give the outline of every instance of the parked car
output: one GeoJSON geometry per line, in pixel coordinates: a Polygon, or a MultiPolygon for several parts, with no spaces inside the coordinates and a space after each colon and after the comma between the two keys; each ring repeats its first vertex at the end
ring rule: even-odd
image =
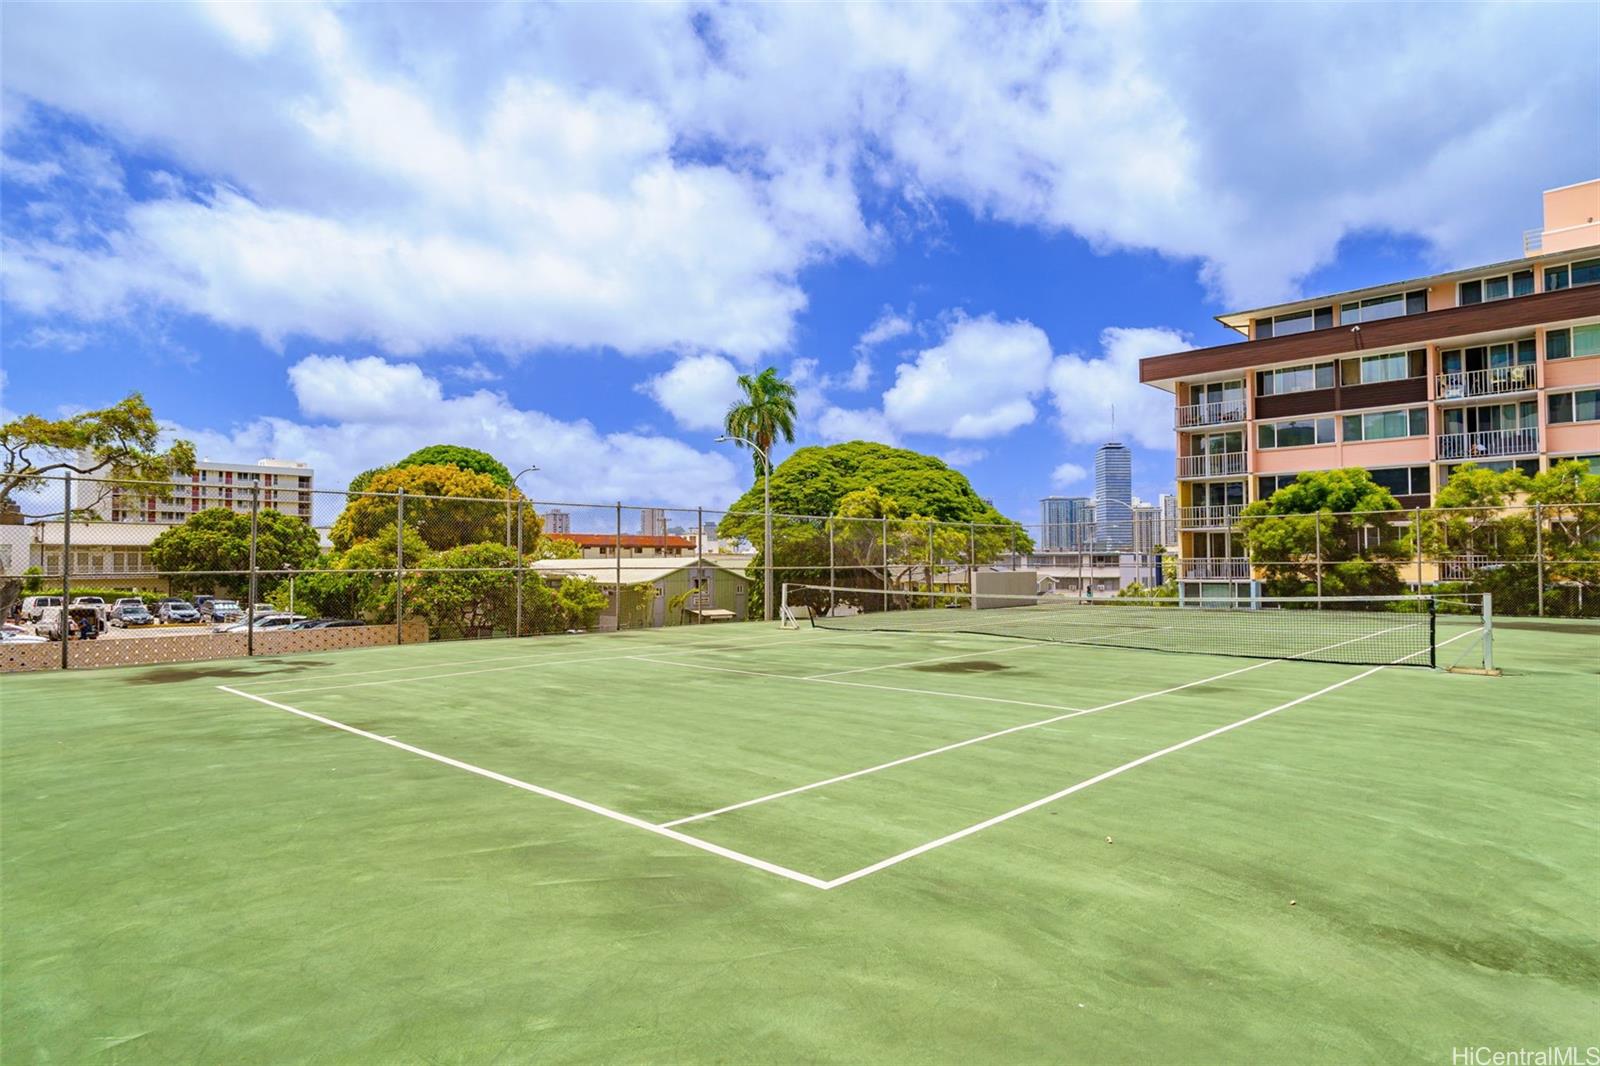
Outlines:
{"type": "Polygon", "coordinates": [[[291,623],[287,628],[293,630],[304,630],[322,628],[331,620],[324,618],[319,617],[315,618],[307,618],[297,622],[291,623]]]}
{"type": "Polygon", "coordinates": [[[106,602],[102,597],[93,595],[83,595],[72,598],[71,606],[76,607],[86,607],[103,608],[106,606],[106,602]]]}
{"type": "Polygon", "coordinates": [[[40,618],[44,609],[60,607],[62,602],[59,596],[38,595],[25,598],[22,603],[21,614],[28,621],[37,622],[40,618]]]}
{"type": "Polygon", "coordinates": [[[66,625],[69,630],[69,635],[76,639],[95,639],[104,628],[100,607],[72,604],[65,608],[59,607],[47,608],[36,626],[37,633],[51,640],[62,640],[63,616],[67,619],[66,625]]]}
{"type": "Polygon", "coordinates": [[[146,606],[142,597],[133,596],[131,597],[122,597],[115,600],[111,606],[113,610],[120,607],[127,606],[138,606],[142,607],[146,606]]]}
{"type": "Polygon", "coordinates": [[[21,626],[11,623],[0,624],[0,644],[29,644],[48,643],[48,638],[33,633],[21,626]]]}
{"type": "Polygon", "coordinates": [[[153,624],[155,620],[141,601],[133,601],[119,600],[109,613],[108,620],[109,625],[122,627],[131,626],[140,626],[153,624]]]}
{"type": "Polygon", "coordinates": [[[209,605],[216,597],[204,594],[194,595],[191,601],[193,607],[204,617],[208,615],[208,609],[209,605]]]}
{"type": "Polygon", "coordinates": [[[184,600],[170,599],[161,602],[158,606],[157,615],[162,622],[173,623],[197,623],[201,621],[201,615],[197,609],[184,600]]]}
{"type": "Polygon", "coordinates": [[[202,609],[202,614],[217,623],[226,623],[240,620],[245,616],[237,601],[211,598],[202,609]]]}
{"type": "Polygon", "coordinates": [[[279,613],[281,609],[269,603],[257,603],[252,606],[252,614],[258,617],[269,614],[279,613]]]}
{"type": "MultiPolygon", "coordinates": [[[[293,623],[305,620],[305,616],[295,614],[281,613],[254,619],[254,630],[258,632],[287,629],[293,623]]],[[[250,626],[249,621],[236,621],[231,623],[216,626],[214,632],[245,632],[250,626]]]]}

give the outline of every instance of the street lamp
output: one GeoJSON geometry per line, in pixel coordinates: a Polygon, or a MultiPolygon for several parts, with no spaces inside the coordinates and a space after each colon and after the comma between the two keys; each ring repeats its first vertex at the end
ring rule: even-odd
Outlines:
{"type": "MultiPolygon", "coordinates": [[[[536,465],[530,465],[520,471],[511,478],[511,486],[508,490],[508,501],[506,525],[506,546],[512,546],[512,522],[514,498],[513,492],[517,490],[517,480],[525,474],[538,471],[540,468],[536,465]]],[[[522,546],[519,535],[516,547],[520,558],[522,546]]]]}
{"type": "Polygon", "coordinates": [[[749,439],[733,434],[716,437],[716,443],[733,443],[745,445],[759,455],[763,462],[764,536],[764,579],[763,588],[764,620],[771,621],[773,617],[773,567],[772,516],[770,496],[771,463],[766,452],[749,439]]]}

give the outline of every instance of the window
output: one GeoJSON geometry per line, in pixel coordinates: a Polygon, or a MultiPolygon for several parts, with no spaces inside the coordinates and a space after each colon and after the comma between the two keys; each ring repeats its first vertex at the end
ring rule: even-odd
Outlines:
{"type": "Polygon", "coordinates": [[[1265,449],[1334,443],[1334,418],[1325,418],[1292,420],[1258,425],[1258,447],[1265,449]]]}
{"type": "Polygon", "coordinates": [[[1576,461],[1588,463],[1589,474],[1600,475],[1600,454],[1595,455],[1584,455],[1557,457],[1551,459],[1552,464],[1559,462],[1576,461]]]}
{"type": "Polygon", "coordinates": [[[1346,443],[1410,437],[1428,435],[1427,409],[1422,407],[1408,409],[1348,415],[1344,416],[1344,439],[1346,443]]]}
{"type": "Polygon", "coordinates": [[[1425,495],[1431,492],[1431,478],[1429,467],[1425,465],[1416,466],[1368,470],[1375,483],[1387,489],[1395,496],[1425,495]]]}
{"type": "Polygon", "coordinates": [[[1537,427],[1536,405],[1531,399],[1520,402],[1461,408],[1451,408],[1443,410],[1444,422],[1443,434],[1448,435],[1467,433],[1479,433],[1523,429],[1533,429],[1537,427]]]}
{"type": "Polygon", "coordinates": [[[1334,386],[1334,365],[1330,362],[1257,372],[1258,396],[1277,395],[1330,388],[1334,386]]]}
{"type": "Polygon", "coordinates": [[[1298,473],[1283,474],[1262,476],[1258,478],[1258,499],[1268,499],[1277,491],[1294,483],[1299,477],[1298,473]]]}
{"type": "MultiPolygon", "coordinates": [[[[1539,459],[1520,459],[1518,460],[1507,460],[1473,461],[1476,468],[1502,473],[1514,469],[1519,470],[1525,474],[1532,476],[1539,474],[1539,459]]],[[[1453,464],[1441,467],[1441,486],[1447,483],[1450,477],[1461,464],[1453,464]]]]}
{"type": "Polygon", "coordinates": [[[1570,282],[1574,286],[1600,283],[1600,257],[1570,264],[1570,282]]]}
{"type": "Polygon", "coordinates": [[[1346,386],[1399,380],[1424,376],[1426,369],[1426,352],[1423,348],[1407,352],[1393,353],[1342,360],[1341,381],[1346,386]]]}
{"type": "Polygon", "coordinates": [[[1254,320],[1254,339],[1264,339],[1276,336],[1285,336],[1329,328],[1333,325],[1333,308],[1329,306],[1262,318],[1254,320]]]}
{"type": "Polygon", "coordinates": [[[1544,291],[1549,292],[1567,288],[1569,284],[1568,268],[1565,266],[1546,268],[1544,275],[1544,291]]]}
{"type": "Polygon", "coordinates": [[[1582,357],[1600,355],[1600,324],[1573,327],[1569,329],[1551,330],[1546,332],[1546,359],[1553,360],[1574,357],[1582,357]]]}
{"type": "Polygon", "coordinates": [[[1494,301],[1514,296],[1530,295],[1533,290],[1533,274],[1531,269],[1458,283],[1458,305],[1467,305],[1494,301]]]}
{"type": "Polygon", "coordinates": [[[1427,290],[1416,290],[1411,292],[1385,294],[1345,303],[1340,306],[1340,324],[1345,325],[1427,312],[1427,290]]]}
{"type": "Polygon", "coordinates": [[[1552,394],[1547,397],[1548,409],[1548,421],[1553,424],[1564,423],[1600,421],[1600,389],[1588,389],[1568,393],[1552,394]]]}

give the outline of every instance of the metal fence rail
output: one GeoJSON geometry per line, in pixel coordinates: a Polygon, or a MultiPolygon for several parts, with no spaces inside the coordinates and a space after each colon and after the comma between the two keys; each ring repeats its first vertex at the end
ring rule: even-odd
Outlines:
{"type": "Polygon", "coordinates": [[[48,644],[0,644],[4,669],[64,668],[157,654],[130,642],[188,639],[180,651],[188,660],[330,646],[527,636],[696,624],[762,617],[765,582],[822,588],[810,609],[826,612],[837,589],[869,590],[885,602],[897,592],[971,592],[988,572],[1033,571],[1041,589],[1086,596],[1138,594],[1155,586],[1167,594],[1204,594],[1206,582],[1248,583],[1271,597],[1490,593],[1501,615],[1600,617],[1600,504],[1571,504],[1250,517],[1233,505],[1096,525],[949,522],[914,516],[772,515],[772,559],[764,557],[761,513],[525,499],[513,489],[500,498],[314,490],[244,483],[194,491],[186,484],[49,477],[15,492],[0,516],[0,607],[26,637],[44,635],[48,644]],[[235,615],[220,607],[198,627],[164,600],[236,602],[239,639],[212,630],[235,615]],[[282,634],[265,612],[330,619],[339,623],[314,640],[282,634]],[[117,598],[141,598],[159,621],[118,627],[109,606],[117,598]],[[60,610],[82,595],[108,601],[92,610],[60,610]]]}

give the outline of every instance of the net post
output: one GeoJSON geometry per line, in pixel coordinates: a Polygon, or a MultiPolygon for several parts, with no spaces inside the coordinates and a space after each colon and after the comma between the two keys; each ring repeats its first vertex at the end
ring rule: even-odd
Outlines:
{"type": "Polygon", "coordinates": [[[404,551],[403,542],[405,490],[401,486],[396,495],[397,512],[396,517],[396,532],[397,536],[396,553],[395,627],[397,645],[403,644],[403,601],[404,551]]]}
{"type": "MultiPolygon", "coordinates": [[[[702,583],[700,589],[709,590],[711,586],[705,571],[704,546],[704,508],[701,506],[696,508],[697,520],[695,539],[696,545],[696,566],[698,576],[702,583]]],[[[705,602],[697,595],[696,625],[703,624],[704,618],[705,602]]]]}
{"type": "Polygon", "coordinates": [[[1492,593],[1485,592],[1482,596],[1482,638],[1483,660],[1484,669],[1491,672],[1495,669],[1493,654],[1493,598],[1492,593]]]}
{"type": "Polygon", "coordinates": [[[1321,544],[1321,524],[1320,520],[1321,512],[1320,509],[1314,516],[1315,560],[1316,596],[1320,602],[1323,595],[1323,564],[1321,544]]]}
{"type": "Polygon", "coordinates": [[[836,552],[835,525],[834,516],[830,514],[827,518],[828,554],[829,561],[828,566],[829,582],[828,600],[829,614],[833,612],[835,605],[835,588],[837,584],[835,550],[836,552]]]}
{"type": "Polygon", "coordinates": [[[1429,667],[1436,669],[1438,665],[1437,624],[1437,602],[1436,597],[1430,596],[1427,600],[1428,624],[1428,645],[1429,667]]]}
{"type": "Polygon", "coordinates": [[[1416,590],[1420,594],[1424,583],[1423,578],[1423,560],[1422,537],[1423,533],[1422,520],[1422,511],[1419,507],[1414,509],[1412,526],[1415,554],[1416,578],[1416,590]]]}
{"type": "Polygon", "coordinates": [[[615,612],[616,632],[622,632],[623,626],[622,544],[622,505],[620,501],[615,502],[615,523],[614,540],[615,562],[615,612]]]}
{"type": "Polygon", "coordinates": [[[63,670],[69,669],[70,592],[72,553],[71,541],[73,484],[71,471],[65,472],[63,510],[63,534],[61,599],[57,614],[57,629],[61,644],[60,665],[63,670]]]}

